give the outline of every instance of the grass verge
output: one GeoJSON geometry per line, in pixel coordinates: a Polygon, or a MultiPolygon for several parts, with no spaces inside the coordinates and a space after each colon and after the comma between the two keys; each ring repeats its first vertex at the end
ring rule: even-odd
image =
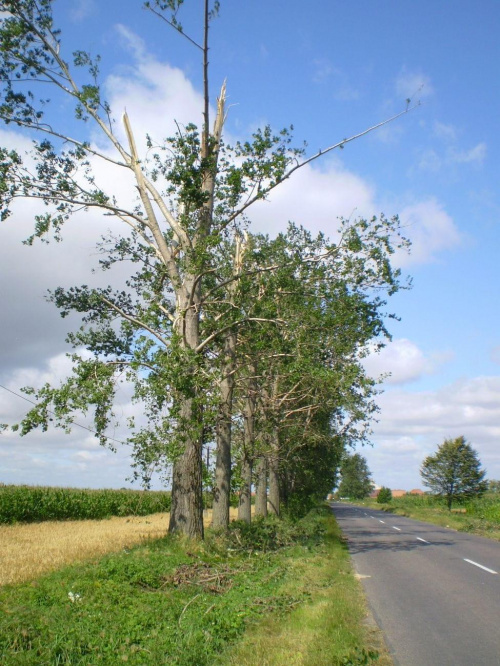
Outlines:
{"type": "MultiPolygon", "coordinates": [[[[297,524],[284,521],[256,521],[250,526],[234,522],[227,538],[210,534],[203,544],[168,537],[107,556],[95,562],[70,566],[29,583],[4,587],[0,592],[0,663],[5,664],[171,664],[201,666],[208,664],[360,664],[371,664],[383,650],[378,635],[372,635],[362,621],[366,614],[361,587],[352,574],[348,553],[331,514],[327,508],[314,511],[297,524]]],[[[381,665],[391,663],[384,655],[375,662],[381,665]]]]}
{"type": "Polygon", "coordinates": [[[463,532],[474,534],[495,540],[500,542],[500,522],[498,518],[500,503],[500,498],[496,498],[494,505],[494,512],[491,508],[491,499],[487,497],[475,501],[469,505],[454,509],[450,512],[443,503],[433,502],[427,498],[413,498],[404,497],[400,498],[393,498],[390,503],[380,504],[373,499],[368,499],[361,501],[352,501],[356,504],[396,514],[463,532]]]}

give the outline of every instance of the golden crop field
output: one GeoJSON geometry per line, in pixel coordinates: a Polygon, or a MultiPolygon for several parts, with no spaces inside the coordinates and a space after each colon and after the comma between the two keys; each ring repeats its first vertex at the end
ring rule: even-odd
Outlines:
{"type": "MultiPolygon", "coordinates": [[[[160,513],[146,516],[115,517],[103,520],[50,521],[39,523],[8,525],[0,526],[0,585],[32,580],[45,573],[75,562],[81,562],[129,547],[147,540],[159,538],[167,533],[169,513],[160,513]]],[[[204,525],[209,527],[211,520],[211,510],[205,512],[204,525]]],[[[231,519],[235,519],[237,511],[231,508],[231,519]]]]}

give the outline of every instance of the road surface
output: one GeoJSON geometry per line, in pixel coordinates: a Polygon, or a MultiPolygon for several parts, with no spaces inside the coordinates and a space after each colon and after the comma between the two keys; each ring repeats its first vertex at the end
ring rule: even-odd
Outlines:
{"type": "Polygon", "coordinates": [[[341,529],[347,540],[356,571],[364,587],[373,615],[384,634],[395,663],[399,666],[500,666],[500,543],[376,510],[335,502],[332,507],[341,529]]]}

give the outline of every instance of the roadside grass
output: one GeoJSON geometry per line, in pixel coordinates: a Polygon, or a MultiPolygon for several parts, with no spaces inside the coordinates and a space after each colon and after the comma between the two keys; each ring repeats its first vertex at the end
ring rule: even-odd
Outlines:
{"type": "Polygon", "coordinates": [[[301,593],[309,597],[308,603],[300,605],[285,617],[276,616],[268,618],[254,625],[247,630],[240,641],[229,647],[215,663],[222,666],[252,666],[256,664],[260,666],[326,666],[339,664],[356,665],[375,663],[379,666],[388,666],[393,663],[388,653],[380,631],[375,626],[368,623],[365,601],[360,584],[353,575],[346,545],[335,520],[328,517],[322,552],[315,554],[305,554],[292,549],[288,566],[290,574],[282,589],[284,593],[294,596],[301,593]]]}
{"type": "Polygon", "coordinates": [[[452,508],[450,513],[442,499],[430,496],[405,496],[398,498],[393,498],[390,503],[380,504],[374,499],[370,498],[362,501],[354,501],[358,504],[408,517],[464,532],[470,533],[500,541],[500,493],[487,493],[482,497],[452,508]]]}
{"type": "Polygon", "coordinates": [[[353,577],[348,552],[329,509],[322,507],[295,524],[285,520],[254,521],[250,527],[235,521],[227,537],[210,532],[203,543],[189,542],[180,538],[165,537],[106,556],[96,561],[70,566],[28,583],[7,586],[0,590],[0,664],[13,664],[165,664],[199,666],[215,664],[291,664],[318,665],[391,664],[378,633],[372,634],[363,623],[366,612],[361,586],[353,577]]]}

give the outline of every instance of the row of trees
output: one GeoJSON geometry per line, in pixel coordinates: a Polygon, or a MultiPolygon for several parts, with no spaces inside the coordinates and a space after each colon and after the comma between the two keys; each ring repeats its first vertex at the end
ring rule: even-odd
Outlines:
{"type": "Polygon", "coordinates": [[[202,40],[185,33],[177,18],[182,0],[151,1],[144,6],[201,49],[204,87],[202,127],[180,125],[176,134],[161,141],[147,137],[147,158],[142,154],[127,113],[123,114],[124,142],[99,84],[99,59],[79,50],[68,51],[55,25],[51,0],[0,0],[0,76],[3,85],[0,119],[34,135],[32,154],[26,157],[11,149],[0,149],[1,218],[6,220],[16,199],[31,199],[45,206],[28,241],[61,234],[67,221],[82,210],[94,211],[123,223],[121,234],[105,234],[99,243],[100,267],[111,275],[109,287],[57,289],[50,296],[62,315],[78,312],[84,325],[67,337],[73,348],[73,374],[58,387],[46,386],[32,393],[38,401],[19,426],[22,435],[52,422],[69,430],[76,413],[91,411],[101,444],[106,445],[118,385],[124,381],[133,387],[133,399],[141,404],[143,417],[128,424],[136,471],[147,483],[154,469],[171,470],[172,504],[169,530],[202,537],[203,450],[215,446],[214,525],[224,527],[228,525],[231,488],[240,490],[240,517],[249,521],[251,489],[257,487],[257,513],[279,512],[281,503],[304,505],[306,499],[329,491],[344,447],[365,441],[369,419],[375,410],[375,383],[365,375],[361,362],[369,344],[387,335],[384,320],[385,297],[401,288],[399,271],[391,267],[391,254],[408,243],[400,236],[398,219],[342,220],[337,239],[315,236],[292,224],[274,239],[248,232],[249,209],[306,164],[353,139],[345,139],[312,156],[293,147],[290,129],[274,132],[268,126],[254,133],[250,140],[230,146],[222,140],[227,107],[225,85],[220,89],[213,124],[209,97],[208,40],[210,23],[219,10],[219,3],[204,2],[202,40]],[[73,103],[75,123],[60,118],[47,98],[50,93],[55,103],[63,96],[73,103]],[[128,263],[135,268],[117,288],[113,269],[128,263]],[[117,181],[129,183],[128,199],[113,189],[117,181]],[[104,164],[111,177],[97,180],[104,164]],[[89,142],[90,131],[100,133],[99,140],[89,142]]]}

